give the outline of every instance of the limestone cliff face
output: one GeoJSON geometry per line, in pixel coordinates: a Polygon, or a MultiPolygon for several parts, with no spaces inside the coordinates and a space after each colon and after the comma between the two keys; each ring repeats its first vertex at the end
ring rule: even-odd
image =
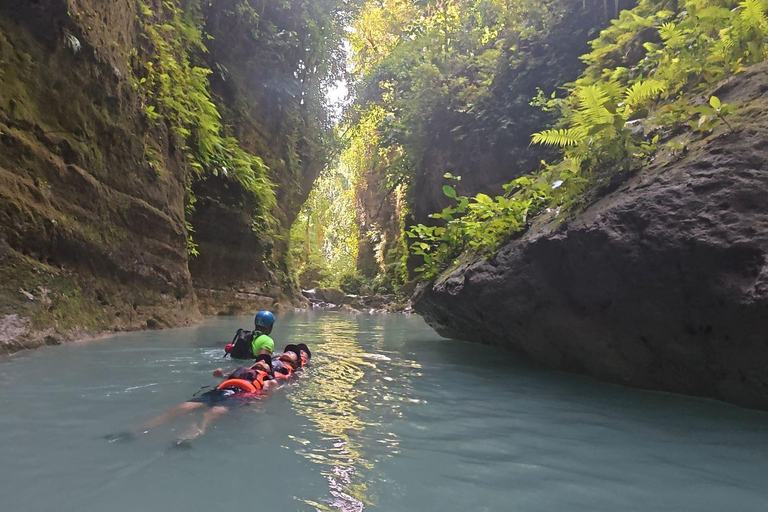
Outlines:
{"type": "Polygon", "coordinates": [[[187,264],[184,219],[184,172],[178,157],[170,153],[166,135],[159,127],[151,134],[164,145],[167,172],[162,176],[144,163],[144,135],[149,129],[137,112],[138,106],[105,35],[95,36],[109,22],[115,41],[131,41],[134,15],[112,3],[94,22],[84,22],[95,37],[88,38],[66,11],[84,12],[82,3],[8,1],[0,4],[0,248],[0,315],[21,315],[10,319],[30,331],[44,331],[47,338],[27,333],[0,347],[0,351],[43,342],[55,343],[71,329],[135,328],[180,325],[198,316],[187,264]],[[68,34],[77,39],[77,44],[66,40],[68,34]]]}
{"type": "MultiPolygon", "coordinates": [[[[219,109],[244,149],[263,158],[270,169],[270,176],[276,185],[279,210],[275,212],[283,232],[287,234],[325,163],[324,147],[312,135],[319,136],[322,131],[317,119],[323,115],[301,100],[302,94],[294,74],[302,65],[303,52],[281,54],[263,38],[254,37],[251,26],[242,24],[235,0],[223,0],[203,7],[206,30],[212,37],[206,59],[212,71],[211,81],[219,109]]],[[[303,297],[289,285],[287,263],[287,237],[265,240],[252,230],[254,203],[236,184],[222,178],[210,177],[194,187],[200,201],[191,221],[196,231],[195,239],[200,245],[200,256],[191,262],[190,268],[204,313],[237,313],[271,306],[277,302],[283,305],[303,301],[303,297]]],[[[269,2],[253,2],[259,13],[259,24],[272,24],[277,32],[301,29],[290,25],[298,20],[286,20],[282,6],[269,2]]]]}
{"type": "Polygon", "coordinates": [[[506,244],[493,260],[471,259],[419,291],[414,307],[444,336],[509,347],[553,368],[592,375],[604,380],[633,386],[709,397],[768,410],[768,355],[765,327],[768,311],[768,174],[765,167],[768,160],[768,65],[759,65],[731,79],[715,93],[722,99],[740,107],[732,122],[733,132],[724,127],[705,139],[689,142],[687,154],[679,160],[660,159],[566,223],[542,217],[525,235],[506,244]]]}
{"type": "MultiPolygon", "coordinates": [[[[0,353],[81,336],[86,331],[150,328],[182,325],[199,319],[200,309],[195,287],[199,287],[204,313],[236,313],[244,309],[272,306],[277,300],[285,304],[297,298],[287,279],[284,242],[278,237],[264,240],[252,230],[254,199],[235,181],[213,176],[192,187],[199,199],[194,216],[185,219],[185,197],[190,178],[186,149],[170,135],[165,123],[149,123],[133,73],[144,56],[147,40],[139,24],[140,1],[98,2],[91,0],[9,0],[0,2],[0,353]],[[192,221],[201,256],[191,262],[187,254],[185,221],[192,221]],[[147,163],[147,139],[163,165],[160,172],[147,163]]],[[[206,26],[225,2],[205,3],[205,29],[215,31],[208,66],[221,72],[210,76],[214,97],[230,134],[240,137],[243,148],[263,158],[271,168],[281,205],[276,213],[286,232],[322,163],[321,151],[306,141],[284,138],[288,113],[259,86],[257,77],[243,78],[249,59],[259,60],[250,47],[237,54],[226,24],[206,26]],[[284,140],[302,146],[301,162],[291,162],[284,140]]],[[[157,13],[161,11],[160,0],[143,2],[157,13]]]]}

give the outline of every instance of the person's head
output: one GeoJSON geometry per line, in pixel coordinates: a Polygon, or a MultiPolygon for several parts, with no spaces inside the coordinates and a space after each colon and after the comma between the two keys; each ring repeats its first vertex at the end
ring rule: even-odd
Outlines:
{"type": "Polygon", "coordinates": [[[275,318],[273,314],[269,311],[259,311],[255,316],[254,323],[255,329],[266,334],[270,334],[272,330],[273,326],[275,322],[275,318]]]}
{"type": "Polygon", "coordinates": [[[256,370],[260,370],[267,373],[272,374],[272,358],[266,354],[262,354],[256,358],[256,362],[250,367],[256,370]]]}
{"type": "Polygon", "coordinates": [[[271,375],[272,374],[271,359],[270,355],[262,354],[257,357],[254,364],[251,368],[264,371],[271,375]]]}
{"type": "Polygon", "coordinates": [[[312,356],[310,351],[307,345],[303,343],[301,343],[295,346],[301,351],[299,352],[300,356],[303,360],[308,361],[312,356]]]}
{"type": "Polygon", "coordinates": [[[286,346],[283,352],[279,357],[280,361],[286,362],[290,364],[295,368],[300,364],[300,349],[295,345],[291,344],[286,346]]]}

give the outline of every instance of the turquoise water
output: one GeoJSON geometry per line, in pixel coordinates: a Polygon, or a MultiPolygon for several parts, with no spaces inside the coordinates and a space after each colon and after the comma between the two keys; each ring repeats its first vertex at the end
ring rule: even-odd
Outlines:
{"type": "Polygon", "coordinates": [[[174,441],[202,419],[202,411],[195,411],[130,440],[108,441],[104,436],[132,429],[188,399],[202,386],[216,383],[209,373],[222,364],[220,346],[239,326],[248,327],[251,318],[211,318],[198,328],[128,334],[92,342],[40,349],[0,360],[0,506],[7,511],[164,511],[247,510],[432,511],[764,511],[768,502],[768,415],[714,402],[632,390],[540,369],[498,349],[439,339],[418,317],[298,313],[281,317],[274,334],[277,344],[304,341],[314,348],[313,364],[292,384],[278,391],[267,400],[230,410],[185,449],[173,448],[174,441]]]}

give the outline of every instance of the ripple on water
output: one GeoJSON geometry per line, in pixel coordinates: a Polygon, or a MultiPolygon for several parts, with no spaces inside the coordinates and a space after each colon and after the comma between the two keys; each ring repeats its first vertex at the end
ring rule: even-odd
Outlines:
{"type": "Polygon", "coordinates": [[[200,417],[193,413],[129,442],[107,443],[103,436],[129,428],[189,398],[199,387],[212,384],[211,370],[222,365],[220,341],[253,319],[211,319],[196,329],[131,334],[87,344],[57,347],[0,361],[0,492],[4,509],[68,512],[158,510],[215,510],[249,506],[279,510],[384,511],[537,511],[574,510],[605,511],[763,511],[768,498],[767,415],[711,402],[629,390],[535,368],[493,348],[439,340],[417,317],[360,315],[355,317],[331,313],[282,316],[274,338],[310,344],[316,357],[295,382],[263,402],[231,410],[187,451],[168,450],[168,444],[200,417]]]}

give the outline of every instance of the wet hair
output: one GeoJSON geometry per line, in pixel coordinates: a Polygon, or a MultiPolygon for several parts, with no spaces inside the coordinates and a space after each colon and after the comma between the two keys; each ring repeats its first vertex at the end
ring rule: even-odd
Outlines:
{"type": "Polygon", "coordinates": [[[301,344],[296,345],[299,350],[307,353],[307,359],[311,359],[312,355],[307,345],[303,343],[299,343],[301,344]]]}

